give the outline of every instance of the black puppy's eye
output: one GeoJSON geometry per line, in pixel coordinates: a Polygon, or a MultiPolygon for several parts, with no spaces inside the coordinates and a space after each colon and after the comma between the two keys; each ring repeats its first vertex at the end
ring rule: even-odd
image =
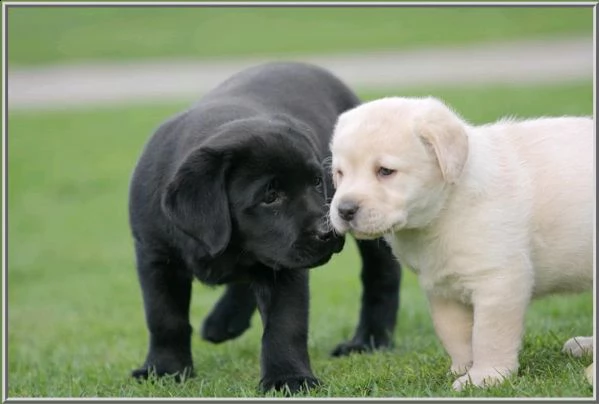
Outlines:
{"type": "Polygon", "coordinates": [[[322,185],[322,178],[319,176],[315,176],[313,179],[313,185],[316,187],[318,187],[322,185]]]}
{"type": "Polygon", "coordinates": [[[280,199],[280,195],[277,191],[273,190],[268,190],[270,191],[267,191],[262,201],[263,204],[270,205],[275,203],[280,199]]]}
{"type": "Polygon", "coordinates": [[[388,177],[396,173],[396,170],[390,169],[384,167],[380,167],[377,172],[378,175],[382,177],[388,177]]]}
{"type": "Polygon", "coordinates": [[[280,202],[282,197],[282,193],[279,189],[279,182],[274,178],[268,185],[262,200],[262,205],[272,205],[280,202]]]}

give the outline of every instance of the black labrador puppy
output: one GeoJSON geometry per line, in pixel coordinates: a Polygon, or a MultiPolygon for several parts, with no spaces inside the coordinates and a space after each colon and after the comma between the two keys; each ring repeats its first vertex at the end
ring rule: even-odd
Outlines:
{"type": "MultiPolygon", "coordinates": [[[[149,350],[144,365],[131,373],[137,378],[174,374],[179,377],[193,374],[189,312],[193,277],[210,285],[227,284],[227,289],[204,324],[203,337],[216,342],[236,337],[248,327],[251,316],[257,305],[263,324],[260,384],[263,390],[289,388],[291,392],[319,383],[312,373],[307,348],[309,292],[308,269],[325,263],[343,247],[344,239],[333,233],[326,220],[327,208],[333,193],[331,178],[325,166],[332,129],[338,115],[359,103],[357,97],[333,75],[323,69],[305,64],[280,62],[257,66],[238,73],[215,88],[189,109],[169,119],[158,128],[145,147],[132,176],[129,199],[130,222],[150,339],[149,350]]],[[[358,241],[363,264],[362,277],[364,291],[359,325],[354,339],[336,348],[336,355],[390,345],[398,307],[400,268],[384,241],[358,241]]]]}

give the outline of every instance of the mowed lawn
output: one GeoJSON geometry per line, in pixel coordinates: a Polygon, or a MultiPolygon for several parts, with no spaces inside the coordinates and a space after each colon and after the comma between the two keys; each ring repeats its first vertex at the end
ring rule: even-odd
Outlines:
{"type": "Polygon", "coordinates": [[[11,67],[62,62],[75,62],[101,59],[123,61],[165,57],[205,57],[342,52],[357,52],[380,49],[400,49],[482,42],[505,41],[548,36],[575,35],[593,35],[593,7],[370,7],[293,7],[238,7],[234,8],[216,7],[71,7],[9,7],[8,12],[8,59],[11,67]]]}
{"type": "MultiPolygon", "coordinates": [[[[65,112],[14,112],[9,115],[8,228],[8,397],[260,397],[258,389],[261,326],[259,316],[254,317],[251,329],[239,339],[216,346],[197,338],[198,326],[222,290],[195,283],[191,319],[197,334],[193,341],[194,362],[198,376],[180,385],[170,380],[139,384],[128,377],[129,371],[142,363],[148,346],[140,290],[137,282],[126,214],[128,178],[148,134],[166,117],[185,107],[186,103],[166,105],[117,107],[65,112]]],[[[315,397],[588,397],[593,393],[581,374],[591,358],[575,359],[559,353],[563,342],[574,335],[592,335],[593,294],[554,297],[535,302],[528,313],[519,377],[498,388],[451,392],[452,377],[446,374],[450,363],[433,331],[426,303],[413,274],[405,270],[394,350],[332,359],[328,353],[338,343],[351,336],[357,321],[360,296],[359,260],[352,240],[348,240],[345,250],[326,265],[313,271],[309,347],[314,372],[324,383],[309,394],[315,397]]],[[[361,93],[364,100],[392,94],[441,96],[472,123],[493,121],[506,114],[522,117],[546,115],[592,114],[592,82],[582,84],[538,87],[419,90],[361,93]]]]}

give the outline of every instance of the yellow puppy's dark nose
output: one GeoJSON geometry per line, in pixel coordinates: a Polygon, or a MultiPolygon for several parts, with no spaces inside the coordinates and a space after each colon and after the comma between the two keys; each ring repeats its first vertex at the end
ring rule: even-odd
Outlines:
{"type": "Polygon", "coordinates": [[[359,209],[359,204],[352,200],[342,200],[339,204],[337,208],[340,217],[344,220],[348,222],[352,220],[359,209]]]}

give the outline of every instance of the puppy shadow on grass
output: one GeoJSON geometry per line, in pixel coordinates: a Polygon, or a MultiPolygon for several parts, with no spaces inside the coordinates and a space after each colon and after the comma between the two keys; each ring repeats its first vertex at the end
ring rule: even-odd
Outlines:
{"type": "MultiPolygon", "coordinates": [[[[195,362],[193,371],[159,376],[153,368],[148,372],[147,377],[136,378],[137,384],[144,388],[146,395],[151,396],[155,394],[162,396],[170,396],[170,392],[175,391],[180,392],[191,391],[195,397],[216,397],[215,391],[227,391],[223,397],[241,397],[293,398],[310,397],[316,395],[320,396],[323,384],[314,384],[308,385],[299,381],[290,385],[277,385],[275,389],[264,392],[254,382],[250,377],[246,380],[240,380],[237,374],[234,378],[237,382],[233,384],[228,384],[226,380],[216,379],[209,369],[216,369],[228,362],[218,355],[210,355],[202,358],[201,365],[195,362]],[[225,388],[219,385],[224,382],[229,385],[225,388]]],[[[248,367],[253,366],[258,367],[258,363],[250,365],[241,363],[239,367],[247,371],[248,367]]]]}

